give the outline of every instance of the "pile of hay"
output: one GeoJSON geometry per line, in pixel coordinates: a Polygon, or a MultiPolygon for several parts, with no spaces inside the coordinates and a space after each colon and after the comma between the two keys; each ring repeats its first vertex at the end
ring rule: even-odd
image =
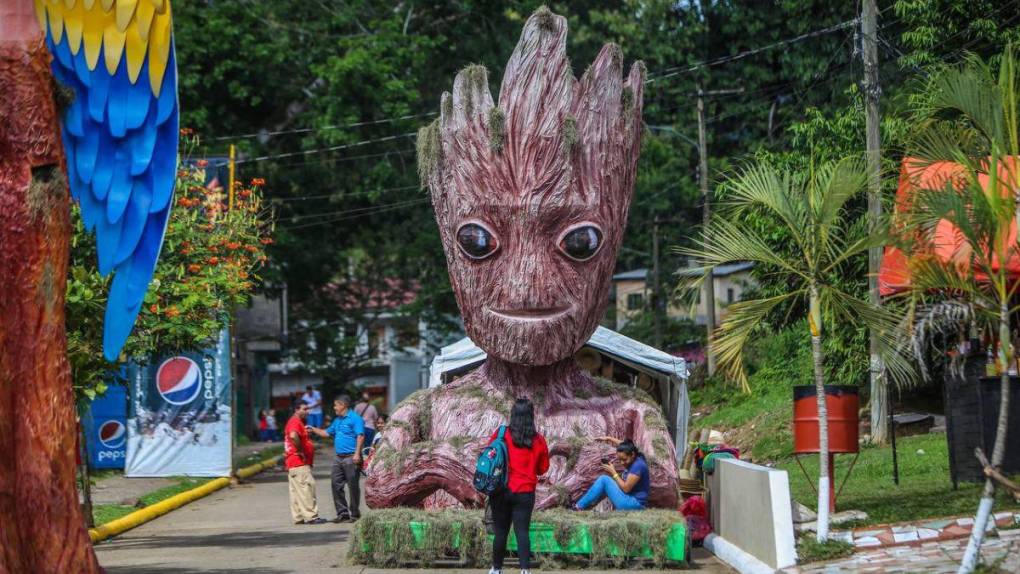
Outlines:
{"type": "MultiPolygon", "coordinates": [[[[485,567],[490,564],[492,543],[485,526],[483,511],[458,509],[434,511],[404,508],[369,511],[357,523],[353,533],[349,558],[352,563],[377,567],[428,566],[440,564],[468,567],[485,567]]],[[[536,512],[533,517],[533,532],[538,524],[551,527],[556,544],[563,549],[584,547],[585,530],[590,541],[590,552],[543,552],[542,545],[533,533],[532,550],[543,568],[571,567],[616,568],[626,565],[632,568],[647,566],[658,568],[668,565],[680,565],[666,558],[667,539],[675,524],[685,522],[680,512],[665,510],[601,513],[551,510],[536,512]]]]}

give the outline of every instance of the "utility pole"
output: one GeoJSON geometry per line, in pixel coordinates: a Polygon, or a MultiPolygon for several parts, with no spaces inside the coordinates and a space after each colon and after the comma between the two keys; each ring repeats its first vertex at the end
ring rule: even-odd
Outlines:
{"type": "MultiPolygon", "coordinates": [[[[699,180],[703,203],[703,233],[708,234],[711,215],[711,205],[709,187],[704,97],[708,96],[725,95],[742,93],[744,88],[704,91],[699,84],[697,94],[699,166],[699,180]]],[[[706,328],[707,332],[706,363],[709,377],[715,373],[716,362],[713,350],[713,335],[716,327],[716,323],[713,270],[708,269],[703,284],[703,297],[706,307],[706,328]]]]}
{"type": "Polygon", "coordinates": [[[657,349],[661,350],[663,345],[661,317],[662,312],[659,255],[659,232],[660,220],[656,215],[653,225],[653,243],[652,247],[653,273],[652,307],[653,317],[653,346],[657,349]]]}
{"type": "MultiPolygon", "coordinates": [[[[866,109],[866,138],[868,181],[868,211],[869,227],[873,230],[882,217],[881,190],[880,122],[879,103],[881,92],[878,69],[877,28],[877,9],[875,0],[863,0],[861,20],[863,67],[864,71],[863,86],[866,109]]],[[[883,445],[888,439],[887,424],[889,400],[884,367],[879,354],[877,333],[873,329],[870,334],[869,355],[870,392],[871,402],[870,417],[872,442],[883,445]]],[[[881,305],[878,278],[883,252],[880,246],[869,248],[868,267],[869,301],[874,305],[881,305]]]]}

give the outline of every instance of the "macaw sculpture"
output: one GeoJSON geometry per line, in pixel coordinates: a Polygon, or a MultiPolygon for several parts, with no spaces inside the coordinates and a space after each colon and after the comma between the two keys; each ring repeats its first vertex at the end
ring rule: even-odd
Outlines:
{"type": "Polygon", "coordinates": [[[507,64],[497,106],[490,94],[486,69],[472,65],[457,74],[452,93],[442,95],[440,117],[418,135],[419,171],[431,193],[453,287],[468,335],[488,356],[483,366],[455,381],[410,397],[393,412],[368,471],[365,499],[370,506],[476,507],[483,501],[472,487],[475,457],[499,424],[505,424],[515,397],[529,397],[535,404],[537,426],[550,444],[551,466],[537,487],[536,508],[547,508],[574,503],[601,473],[600,459],[613,453],[611,447],[592,440],[603,435],[633,439],[646,456],[651,470],[650,506],[675,507],[678,499],[676,454],[660,408],[640,391],[591,377],[578,366],[573,356],[594,332],[608,302],[611,276],[625,227],[640,147],[644,66],[638,61],[623,78],[623,56],[618,45],[606,45],[579,81],[574,78],[566,52],[567,20],[542,7],[528,19],[516,48],[507,64]]]}
{"type": "Polygon", "coordinates": [[[76,434],[75,407],[66,354],[64,302],[70,232],[69,195],[79,202],[85,227],[96,234],[100,272],[113,274],[104,323],[104,355],[115,361],[134,324],[156,264],[169,215],[177,166],[178,107],[169,0],[6,0],[0,3],[0,451],[5,461],[0,468],[0,572],[98,572],[75,489],[76,434]]]}

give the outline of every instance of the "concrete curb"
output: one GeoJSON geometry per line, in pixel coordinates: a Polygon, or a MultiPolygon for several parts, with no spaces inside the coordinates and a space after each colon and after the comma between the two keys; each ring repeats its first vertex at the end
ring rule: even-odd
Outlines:
{"type": "MultiPolygon", "coordinates": [[[[178,508],[215,492],[231,484],[231,478],[221,477],[189,490],[178,494],[152,505],[135,511],[125,516],[89,530],[89,536],[92,542],[96,543],[117,535],[141,525],[178,508]]],[[[247,478],[274,466],[280,461],[283,455],[278,455],[247,467],[242,468],[234,473],[237,478],[247,478]]]]}
{"type": "Polygon", "coordinates": [[[741,574],[771,574],[777,571],[752,555],[746,552],[725,539],[711,532],[705,539],[703,543],[704,547],[722,561],[736,570],[741,574]]]}

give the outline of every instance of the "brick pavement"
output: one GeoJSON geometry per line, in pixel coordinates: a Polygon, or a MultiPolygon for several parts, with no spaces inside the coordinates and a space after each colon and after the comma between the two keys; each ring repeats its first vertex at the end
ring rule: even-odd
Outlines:
{"type": "MultiPolygon", "coordinates": [[[[849,557],[828,562],[815,563],[783,570],[786,574],[878,573],[882,574],[905,573],[946,574],[955,573],[961,561],[969,538],[958,538],[949,540],[923,542],[913,545],[890,546],[858,552],[849,557]]],[[[985,538],[981,551],[982,563],[994,567],[1001,573],[1020,573],[1020,529],[998,531],[998,536],[985,538]]]]}

